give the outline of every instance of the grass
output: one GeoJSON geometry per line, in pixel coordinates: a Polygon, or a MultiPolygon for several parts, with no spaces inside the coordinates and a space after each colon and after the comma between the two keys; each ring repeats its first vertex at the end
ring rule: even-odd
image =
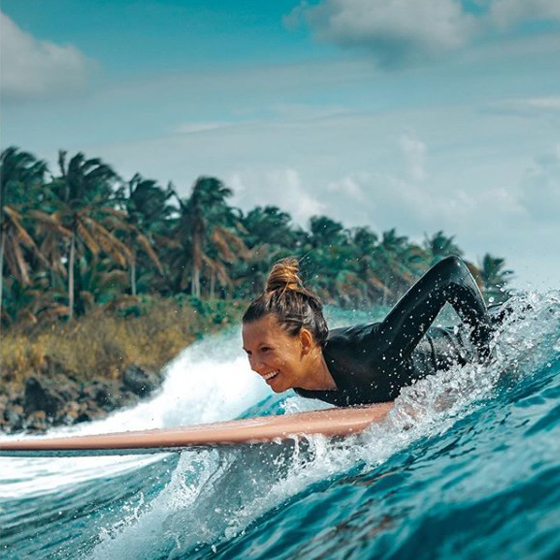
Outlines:
{"type": "Polygon", "coordinates": [[[211,302],[186,297],[169,299],[158,297],[149,297],[123,308],[108,310],[97,309],[71,322],[35,326],[31,329],[21,326],[16,326],[2,333],[2,344],[0,348],[0,394],[9,388],[20,389],[29,375],[40,373],[51,375],[62,373],[84,382],[95,377],[109,379],[119,377],[124,369],[133,364],[150,369],[159,369],[184,348],[198,338],[239,321],[244,307],[244,302],[218,300],[211,302]]]}

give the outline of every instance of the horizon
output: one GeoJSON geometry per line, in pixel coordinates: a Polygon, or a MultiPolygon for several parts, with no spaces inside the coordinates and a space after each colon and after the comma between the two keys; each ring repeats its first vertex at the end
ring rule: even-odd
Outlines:
{"type": "Polygon", "coordinates": [[[2,150],[12,144],[49,162],[53,171],[58,148],[103,159],[127,180],[137,172],[164,185],[171,180],[185,197],[200,174],[218,177],[235,192],[231,204],[246,210],[258,205],[277,205],[306,229],[310,216],[324,214],[350,227],[367,225],[377,232],[393,229],[417,242],[441,229],[455,240],[470,261],[479,262],[485,252],[503,258],[516,275],[510,285],[522,289],[557,289],[560,264],[560,5],[553,0],[393,0],[326,0],[310,3],[282,0],[271,5],[245,0],[232,5],[225,2],[132,1],[96,2],[93,10],[70,0],[37,4],[31,0],[5,0],[2,7],[2,150]]]}

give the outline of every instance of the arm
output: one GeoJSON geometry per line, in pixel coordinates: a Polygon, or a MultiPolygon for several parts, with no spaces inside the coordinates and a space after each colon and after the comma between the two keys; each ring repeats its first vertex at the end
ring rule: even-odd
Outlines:
{"type": "Polygon", "coordinates": [[[377,340],[379,351],[384,360],[401,360],[409,356],[433,322],[445,303],[450,303],[463,321],[471,327],[471,339],[477,348],[481,357],[485,357],[488,352],[488,340],[492,330],[490,321],[484,301],[473,277],[463,261],[457,257],[447,257],[432,267],[401,299],[390,312],[381,325],[377,340]]]}

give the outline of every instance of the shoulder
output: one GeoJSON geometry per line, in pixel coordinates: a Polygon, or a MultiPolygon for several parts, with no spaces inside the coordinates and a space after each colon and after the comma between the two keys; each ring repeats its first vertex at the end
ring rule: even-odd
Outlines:
{"type": "Polygon", "coordinates": [[[375,357],[376,348],[375,341],[380,326],[379,322],[334,329],[330,333],[322,348],[323,353],[330,370],[340,368],[353,370],[363,367],[367,364],[370,364],[375,357]]]}
{"type": "Polygon", "coordinates": [[[368,324],[360,324],[347,327],[337,328],[330,330],[324,346],[334,346],[342,344],[356,343],[376,335],[380,327],[380,323],[370,323],[368,324]]]}

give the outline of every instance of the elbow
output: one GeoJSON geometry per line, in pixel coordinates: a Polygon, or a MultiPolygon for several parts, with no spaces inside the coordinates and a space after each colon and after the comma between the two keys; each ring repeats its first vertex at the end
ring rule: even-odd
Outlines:
{"type": "Polygon", "coordinates": [[[445,258],[438,262],[435,266],[441,278],[446,278],[452,280],[462,278],[470,274],[470,272],[464,261],[458,256],[453,255],[445,258]]]}

